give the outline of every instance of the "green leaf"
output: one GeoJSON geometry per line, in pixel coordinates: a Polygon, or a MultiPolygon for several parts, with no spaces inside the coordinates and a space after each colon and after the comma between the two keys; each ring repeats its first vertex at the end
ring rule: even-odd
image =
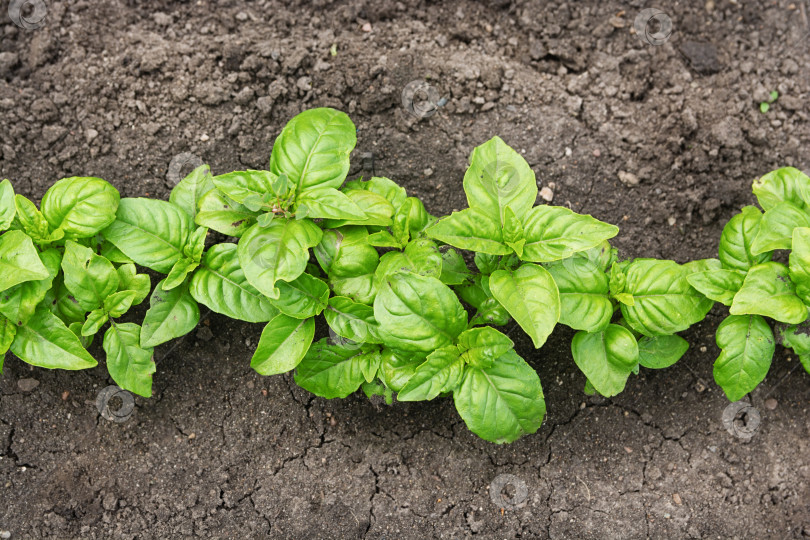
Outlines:
{"type": "Polygon", "coordinates": [[[765,377],[769,369],[775,349],[774,337],[770,327],[763,317],[756,315],[735,316],[731,315],[720,324],[717,331],[716,341],[722,352],[715,362],[713,371],[715,380],[724,391],[729,400],[735,402],[754,389],[765,377]]]}
{"type": "Polygon", "coordinates": [[[213,183],[222,194],[236,202],[251,207],[252,202],[259,201],[255,207],[249,209],[258,211],[261,207],[266,211],[272,209],[273,204],[261,202],[268,193],[277,196],[284,194],[274,194],[273,189],[274,184],[277,180],[277,175],[269,171],[252,170],[238,171],[212,177],[213,183]]]}
{"type": "Polygon", "coordinates": [[[98,233],[115,221],[120,198],[119,192],[109,183],[99,178],[79,177],[72,177],[59,180],[46,192],[41,201],[41,211],[52,229],[62,229],[66,237],[74,239],[90,237],[98,233]]]}
{"type": "Polygon", "coordinates": [[[788,269],[785,265],[775,262],[766,262],[751,268],[745,278],[743,285],[734,297],[730,310],[731,315],[760,315],[772,318],[778,321],[793,324],[799,324],[808,318],[808,309],[795,293],[795,287],[790,279],[788,269]]]}
{"type": "Polygon", "coordinates": [[[712,301],[707,299],[690,285],[687,279],[690,273],[688,269],[672,261],[649,259],[636,259],[625,269],[626,283],[624,292],[632,296],[632,305],[623,302],[620,309],[629,326],[639,333],[650,336],[673,334],[683,330],[703,319],[713,305],[712,301]]]}
{"type": "Polygon", "coordinates": [[[0,232],[7,230],[13,223],[16,213],[16,208],[14,200],[14,191],[10,181],[6,179],[0,182],[0,232]]]}
{"type": "Polygon", "coordinates": [[[26,363],[36,366],[52,369],[78,370],[91,368],[96,366],[97,362],[84,348],[78,337],[59,319],[45,307],[41,306],[26,324],[17,328],[16,336],[11,346],[11,352],[26,363]]]}
{"type": "Polygon", "coordinates": [[[258,212],[254,212],[242,205],[228,198],[217,190],[212,190],[205,194],[199,202],[199,211],[196,216],[196,224],[209,228],[228,236],[240,237],[257,222],[258,212]]]}
{"type": "Polygon", "coordinates": [[[132,259],[127,256],[113,244],[105,239],[102,244],[100,253],[99,254],[114,263],[118,264],[135,263],[132,259]]]}
{"type": "Polygon", "coordinates": [[[448,346],[437,350],[427,356],[427,360],[418,367],[408,382],[397,395],[397,401],[417,401],[432,400],[440,394],[454,390],[460,383],[464,370],[465,362],[459,355],[458,349],[454,346],[448,346]]]}
{"type": "Polygon", "coordinates": [[[103,347],[107,355],[107,368],[112,378],[118,386],[123,389],[145,397],[152,397],[152,374],[156,372],[152,348],[141,348],[140,339],[141,328],[135,323],[113,323],[104,335],[103,347]]]}
{"type": "Polygon", "coordinates": [[[347,182],[345,186],[345,191],[348,195],[350,190],[363,190],[371,192],[381,196],[390,202],[396,212],[405,202],[407,195],[406,190],[390,179],[383,177],[372,177],[369,181],[356,180],[347,182]]]}
{"type": "Polygon", "coordinates": [[[271,212],[268,212],[263,214],[259,215],[256,221],[260,227],[264,228],[268,227],[275,217],[275,214],[271,212]]]}
{"type": "Polygon", "coordinates": [[[597,220],[589,215],[581,215],[563,207],[541,205],[531,209],[524,220],[526,241],[521,259],[534,262],[549,262],[566,258],[576,253],[593,248],[618,234],[618,227],[597,220]]]}
{"type": "Polygon", "coordinates": [[[329,344],[326,340],[322,339],[314,344],[298,366],[294,377],[296,384],[317,395],[328,399],[337,398],[345,398],[360,388],[365,381],[363,370],[363,365],[369,362],[369,355],[380,354],[376,351],[350,350],[329,344]]]}
{"type": "Polygon", "coordinates": [[[677,362],[688,349],[689,345],[687,341],[679,336],[675,335],[665,335],[652,337],[644,336],[638,341],[639,355],[639,364],[647,368],[654,369],[660,369],[669,367],[677,362]]]}
{"type": "Polygon", "coordinates": [[[84,311],[90,311],[101,306],[105,298],[118,290],[119,280],[115,267],[106,259],[96,254],[90,249],[68,240],[65,246],[65,251],[61,264],[64,274],[65,285],[84,311]]]}
{"type": "Polygon", "coordinates": [[[759,232],[762,214],[755,206],[746,206],[725,225],[720,240],[718,257],[725,268],[746,271],[751,267],[771,259],[771,253],[754,254],[752,247],[759,232]]]}
{"type": "Polygon", "coordinates": [[[336,228],[341,226],[350,225],[377,226],[387,227],[392,225],[392,219],[395,211],[394,207],[390,201],[382,195],[376,193],[365,189],[351,189],[345,191],[346,196],[367,216],[363,219],[347,219],[327,220],[324,225],[328,228],[336,228]]]}
{"type": "Polygon", "coordinates": [[[810,305],[810,228],[797,228],[793,230],[792,249],[789,258],[789,269],[790,277],[796,288],[796,294],[808,305],[810,305]]]}
{"type": "Polygon", "coordinates": [[[180,207],[166,201],[137,198],[123,198],[118,208],[117,218],[103,233],[105,237],[136,263],[161,273],[167,274],[176,262],[184,257],[183,250],[194,228],[192,218],[180,207]]]}
{"type": "Polygon", "coordinates": [[[559,293],[551,274],[542,267],[526,263],[513,272],[506,270],[497,270],[490,276],[489,285],[493,295],[532,339],[535,348],[540,348],[549,336],[560,317],[561,309],[559,293]]]}
{"type": "Polygon", "coordinates": [[[776,328],[777,330],[777,342],[782,344],[785,348],[791,348],[796,355],[801,356],[805,356],[810,354],[810,325],[804,323],[800,325],[792,325],[778,324],[776,328]]]}
{"type": "Polygon", "coordinates": [[[477,252],[474,256],[474,262],[476,266],[482,274],[491,274],[500,267],[501,257],[477,252]]]}
{"type": "Polygon", "coordinates": [[[95,335],[99,330],[109,319],[108,315],[102,308],[91,311],[81,328],[80,337],[86,337],[95,335]]]}
{"type": "Polygon", "coordinates": [[[124,290],[115,293],[105,298],[103,305],[103,309],[108,313],[110,317],[115,318],[120,317],[128,311],[132,305],[138,293],[137,291],[124,290]]]}
{"type": "Polygon", "coordinates": [[[9,349],[16,335],[17,327],[13,322],[0,314],[0,375],[2,372],[3,362],[5,354],[9,349]]]}
{"type": "Polygon", "coordinates": [[[379,291],[388,275],[398,272],[412,272],[420,275],[439,278],[442,270],[442,257],[433,241],[426,238],[420,238],[409,243],[403,252],[393,251],[386,253],[381,257],[374,276],[374,288],[379,291]]]}
{"type": "Polygon", "coordinates": [[[458,336],[458,349],[464,362],[476,368],[489,368],[498,359],[514,347],[513,341],[507,336],[495,329],[490,327],[467,329],[458,336]]]}
{"type": "Polygon", "coordinates": [[[49,292],[60,269],[61,254],[56,249],[52,248],[40,253],[39,258],[46,268],[49,276],[44,279],[20,283],[0,293],[0,313],[18,326],[26,323],[49,292]]]}
{"type": "Polygon", "coordinates": [[[296,319],[283,314],[279,313],[266,324],[263,330],[256,350],[251,360],[251,367],[261,375],[271,375],[285,373],[295,368],[302,360],[310,348],[314,336],[315,328],[314,319],[296,319]]]}
{"type": "Polygon", "coordinates": [[[387,345],[401,350],[427,353],[455,342],[455,338],[464,330],[467,324],[467,314],[453,291],[436,278],[401,272],[387,276],[374,302],[374,315],[380,326],[380,336],[387,345]]]}
{"type": "Polygon", "coordinates": [[[807,203],[810,199],[808,191],[810,190],[810,178],[797,169],[790,167],[785,167],[769,173],[754,181],[752,189],[757,198],[760,205],[765,211],[769,210],[782,202],[790,202],[805,211],[810,211],[807,203]]]}
{"type": "Polygon", "coordinates": [[[177,261],[170,270],[167,276],[162,283],[163,290],[169,291],[185,282],[187,276],[199,266],[198,262],[185,258],[184,258],[177,261]]]}
{"type": "Polygon", "coordinates": [[[788,202],[782,202],[767,210],[762,217],[759,230],[751,249],[753,254],[760,254],[779,249],[790,249],[793,231],[797,227],[810,227],[810,215],[800,208],[788,202]]]}
{"type": "Polygon", "coordinates": [[[342,220],[364,220],[368,216],[347,195],[332,187],[315,187],[298,196],[296,200],[296,217],[307,217],[313,219],[320,218],[342,220]]]}
{"type": "Polygon", "coordinates": [[[466,283],[472,279],[472,273],[467,266],[463,257],[459,252],[451,248],[445,251],[442,255],[442,259],[440,280],[447,285],[461,285],[466,283]]]}
{"type": "Polygon", "coordinates": [[[508,255],[513,250],[505,245],[501,225],[491,217],[476,209],[469,208],[458,212],[454,212],[449,216],[443,218],[427,229],[426,234],[430,237],[458,248],[494,255],[508,255]]]}
{"type": "Polygon", "coordinates": [[[364,304],[358,303],[346,297],[338,296],[328,299],[329,306],[323,313],[330,328],[338,335],[356,343],[376,343],[380,341],[377,335],[378,324],[374,316],[374,311],[372,307],[364,304]]]}
{"type": "Polygon", "coordinates": [[[125,263],[117,268],[117,272],[119,280],[119,291],[135,291],[136,293],[131,305],[139,305],[149,294],[151,290],[151,281],[148,274],[138,274],[135,265],[131,263],[125,263]]]}
{"type": "Polygon", "coordinates": [[[597,332],[605,329],[610,322],[614,309],[609,294],[609,285],[607,275],[595,264],[584,257],[576,256],[565,260],[549,264],[546,268],[553,278],[559,292],[561,310],[559,322],[577,330],[582,330],[588,332],[597,332]]]}
{"type": "Polygon", "coordinates": [[[368,244],[368,233],[364,227],[347,226],[339,229],[325,231],[322,240],[314,250],[315,255],[321,267],[329,275],[329,284],[336,295],[348,297],[360,303],[369,304],[373,301],[376,293],[373,285],[374,279],[374,274],[380,260],[376,249],[368,244]]]}
{"type": "Polygon", "coordinates": [[[320,314],[328,305],[329,293],[329,287],[324,281],[308,274],[304,273],[290,283],[279,281],[277,285],[280,291],[280,298],[270,301],[277,309],[286,315],[299,319],[306,319],[320,314]]]}
{"type": "Polygon", "coordinates": [[[43,246],[59,240],[63,238],[65,233],[60,229],[53,231],[44,216],[37,208],[35,204],[20,194],[16,194],[14,198],[15,202],[16,214],[15,220],[12,228],[17,229],[17,222],[19,222],[19,227],[37,244],[43,246]]]}
{"type": "Polygon", "coordinates": [[[535,202],[538,191],[534,172],[523,157],[496,136],[473,150],[470,159],[470,165],[465,174],[463,183],[469,207],[477,210],[495,220],[499,227],[505,224],[505,208],[509,205],[517,217],[522,218],[535,202]]]}
{"type": "Polygon", "coordinates": [[[735,295],[743,285],[746,273],[739,270],[714,270],[694,273],[687,276],[688,282],[703,295],[712,300],[730,306],[735,295]]]}
{"type": "Polygon", "coordinates": [[[304,272],[309,256],[309,249],[319,244],[323,232],[310,220],[275,219],[266,229],[255,225],[249,229],[239,241],[237,252],[240,264],[248,281],[260,292],[273,299],[279,299],[280,292],[275,283],[280,280],[291,282],[304,272]]]}
{"type": "Polygon", "coordinates": [[[194,219],[197,215],[203,196],[215,189],[213,178],[210,172],[208,165],[201,165],[195,169],[175,186],[170,193],[169,201],[183,209],[187,213],[194,219]]]}
{"type": "Polygon", "coordinates": [[[354,125],[345,113],[329,108],[316,108],[304,111],[289,121],[275,141],[270,160],[270,170],[276,174],[285,174],[295,186],[295,193],[299,195],[313,187],[326,187],[339,188],[345,179],[349,169],[349,156],[356,144],[356,133],[354,125]]]}
{"type": "Polygon", "coordinates": [[[526,240],[524,234],[522,222],[515,214],[511,207],[507,206],[504,211],[503,236],[504,241],[519,257],[523,255],[523,249],[526,240]]]}
{"type": "Polygon", "coordinates": [[[483,439],[497,443],[511,442],[523,435],[536,432],[542,424],[545,413],[545,403],[541,384],[536,372],[514,351],[509,351],[497,360],[491,367],[482,369],[467,366],[461,384],[454,392],[454,400],[456,408],[470,430],[483,439]]]}
{"type": "Polygon", "coordinates": [[[381,352],[381,360],[379,368],[379,375],[385,386],[395,392],[401,391],[414,375],[418,367],[423,364],[426,359],[424,355],[414,355],[409,353],[399,352],[395,352],[390,349],[386,348],[381,352]]]}
{"type": "Polygon", "coordinates": [[[4,291],[20,283],[44,279],[49,277],[48,271],[41,261],[30,237],[21,231],[9,231],[0,236],[0,291],[4,291]]]}
{"type": "Polygon", "coordinates": [[[249,322],[267,322],[277,315],[278,311],[267,298],[254,288],[246,279],[237,259],[237,245],[229,243],[213,245],[206,253],[201,263],[200,269],[194,273],[189,286],[189,292],[194,299],[214,311],[232,318],[249,322]]]}
{"type": "Polygon", "coordinates": [[[154,347],[175,338],[183,336],[195,328],[199,321],[200,317],[199,307],[185,284],[168,291],[163,290],[161,281],[156,287],[150,298],[150,307],[146,313],[141,331],[141,346],[145,348],[154,347]]]}
{"type": "Polygon", "coordinates": [[[639,363],[639,347],[632,333],[621,325],[610,324],[605,330],[593,333],[579,332],[573,338],[571,348],[575,362],[599,394],[608,397],[616,395],[624,389],[627,379],[639,363]]]}

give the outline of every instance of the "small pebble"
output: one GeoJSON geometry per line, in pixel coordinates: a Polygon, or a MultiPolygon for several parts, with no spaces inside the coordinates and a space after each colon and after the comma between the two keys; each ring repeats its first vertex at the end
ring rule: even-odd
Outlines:
{"type": "Polygon", "coordinates": [[[550,202],[553,200],[554,194],[552,190],[548,187],[546,186],[541,189],[539,193],[540,197],[544,200],[548,202],[550,202]]]}
{"type": "Polygon", "coordinates": [[[619,180],[623,183],[630,186],[638,185],[640,181],[637,176],[629,172],[623,171],[619,171],[618,176],[619,180]]]}
{"type": "Polygon", "coordinates": [[[11,532],[9,531],[0,531],[0,539],[6,540],[11,538],[11,532]]]}
{"type": "Polygon", "coordinates": [[[765,401],[765,407],[770,410],[775,410],[778,404],[777,400],[774,398],[770,398],[765,401]]]}
{"type": "Polygon", "coordinates": [[[666,519],[670,519],[671,517],[671,515],[669,513],[665,513],[663,517],[666,519]]]}
{"type": "Polygon", "coordinates": [[[633,449],[629,447],[625,446],[624,449],[628,454],[633,453],[633,449]]]}
{"type": "Polygon", "coordinates": [[[601,153],[599,149],[594,149],[593,152],[593,156],[596,157],[600,157],[601,155],[601,153]]]}
{"type": "Polygon", "coordinates": [[[695,390],[699,393],[703,393],[701,392],[705,391],[706,387],[701,381],[697,381],[695,384],[695,390]]]}
{"type": "Polygon", "coordinates": [[[423,172],[424,176],[428,177],[432,175],[433,173],[433,172],[432,168],[427,168],[423,170],[423,172]]]}
{"type": "Polygon", "coordinates": [[[65,401],[67,400],[70,394],[70,392],[68,391],[64,391],[61,396],[62,400],[65,401]]]}
{"type": "Polygon", "coordinates": [[[206,134],[202,134],[200,137],[200,141],[205,142],[206,142],[211,138],[206,134]]]}
{"type": "Polygon", "coordinates": [[[241,22],[244,22],[248,20],[248,15],[244,12],[240,12],[235,15],[236,19],[241,22]]]}
{"type": "Polygon", "coordinates": [[[670,226],[674,226],[676,223],[676,218],[672,216],[671,215],[668,219],[668,223],[670,226]]]}
{"type": "Polygon", "coordinates": [[[19,389],[25,392],[29,392],[36,388],[40,384],[38,380],[31,378],[24,379],[20,379],[17,384],[19,389]]]}
{"type": "Polygon", "coordinates": [[[367,32],[367,33],[372,31],[372,26],[371,24],[367,22],[368,23],[363,24],[362,29],[363,32],[367,32]]]}
{"type": "Polygon", "coordinates": [[[679,494],[678,493],[674,493],[672,497],[675,504],[679,506],[682,505],[682,500],[679,494]]]}
{"type": "Polygon", "coordinates": [[[704,353],[707,352],[707,347],[703,346],[700,347],[700,352],[704,353]]]}

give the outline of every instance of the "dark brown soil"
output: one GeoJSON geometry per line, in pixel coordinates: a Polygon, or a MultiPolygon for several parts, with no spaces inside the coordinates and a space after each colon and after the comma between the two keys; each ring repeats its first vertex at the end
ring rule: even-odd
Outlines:
{"type": "MultiPolygon", "coordinates": [[[[5,18],[0,30],[0,175],[12,179],[18,191],[37,200],[54,180],[70,175],[101,176],[127,196],[168,197],[167,171],[174,156],[190,151],[220,172],[265,166],[273,139],[285,122],[304,107],[331,106],[348,111],[359,128],[354,175],[376,174],[396,179],[438,215],[465,207],[461,181],[470,149],[496,134],[523,153],[556,203],[622,226],[616,242],[624,257],[651,256],[685,260],[714,256],[721,226],[741,206],[752,203],[751,180],[780,166],[810,167],[810,62],[806,0],[660,2],[657,6],[673,19],[673,35],[663,46],[649,46],[630,31],[643,2],[602,2],[357,0],[304,2],[112,2],[50,1],[44,26],[21,30],[5,18]],[[428,78],[449,102],[435,116],[419,121],[401,107],[401,91],[408,82],[428,78]],[[772,89],[781,95],[766,115],[758,107],[772,89]]],[[[100,417],[93,400],[111,382],[104,367],[72,374],[31,368],[9,355],[0,385],[0,532],[15,538],[465,538],[804,538],[810,535],[810,378],[781,347],[766,380],[750,397],[762,421],[750,442],[731,435],[720,421],[728,402],[711,378],[717,351],[712,335],[725,311],[717,306],[707,320],[684,334],[693,347],[674,368],[632,377],[624,394],[610,400],[587,398],[568,346],[572,333],[561,328],[540,352],[519,337],[519,351],[539,370],[550,411],[541,431],[507,447],[485,443],[468,433],[449,400],[378,408],[359,395],[339,402],[315,398],[293,385],[290,376],[262,378],[248,367],[261,327],[210,316],[184,342],[159,348],[154,399],[140,399],[130,421],[116,424],[100,417]],[[526,499],[516,508],[498,502],[504,473],[517,477],[504,497],[526,499]]]]}

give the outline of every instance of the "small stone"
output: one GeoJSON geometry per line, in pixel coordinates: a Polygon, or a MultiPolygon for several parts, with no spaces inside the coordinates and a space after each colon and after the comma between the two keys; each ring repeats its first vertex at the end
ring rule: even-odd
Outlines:
{"type": "Polygon", "coordinates": [[[433,172],[432,168],[427,168],[423,170],[423,172],[424,176],[428,177],[433,175],[434,170],[433,172]]]}
{"type": "Polygon", "coordinates": [[[172,17],[166,13],[158,12],[153,14],[153,19],[157,25],[162,26],[169,26],[172,22],[172,17]]]}
{"type": "Polygon", "coordinates": [[[93,141],[94,139],[98,137],[99,133],[98,131],[92,128],[86,129],[85,136],[88,143],[93,141]]]}
{"type": "Polygon", "coordinates": [[[192,433],[188,435],[188,439],[191,440],[195,439],[196,438],[196,434],[194,433],[192,433]]]}
{"type": "Polygon", "coordinates": [[[778,402],[775,398],[770,398],[765,401],[765,407],[770,410],[773,410],[777,408],[778,402]]]}
{"type": "Polygon", "coordinates": [[[609,22],[613,27],[618,28],[624,28],[626,25],[626,21],[623,19],[619,17],[614,16],[609,19],[609,22]]]}
{"type": "Polygon", "coordinates": [[[63,401],[67,401],[68,397],[69,397],[70,393],[69,391],[64,391],[61,396],[61,397],[63,401]]]}
{"type": "Polygon", "coordinates": [[[29,392],[36,388],[40,384],[38,380],[31,378],[24,379],[20,379],[17,384],[19,389],[24,392],[29,392]]]}
{"type": "Polygon", "coordinates": [[[211,138],[206,134],[202,134],[200,137],[200,141],[205,142],[206,142],[211,138]]]}
{"type": "Polygon", "coordinates": [[[203,326],[197,331],[196,335],[198,339],[205,341],[209,341],[213,338],[213,334],[209,327],[203,326]]]}
{"type": "Polygon", "coordinates": [[[682,504],[682,500],[679,494],[678,493],[674,493],[672,496],[673,500],[676,505],[681,506],[682,504]]]}
{"type": "Polygon", "coordinates": [[[707,352],[707,347],[705,346],[701,346],[700,349],[699,349],[701,353],[703,353],[707,352]]]}
{"type": "Polygon", "coordinates": [[[671,216],[670,216],[667,221],[670,226],[674,226],[675,225],[677,221],[675,217],[671,216]]]}
{"type": "Polygon", "coordinates": [[[596,157],[600,157],[601,155],[601,153],[599,149],[594,149],[593,152],[593,156],[596,157]]]}
{"type": "Polygon", "coordinates": [[[671,515],[669,513],[665,513],[663,517],[666,519],[671,519],[671,515]]]}
{"type": "Polygon", "coordinates": [[[705,384],[701,381],[697,381],[695,384],[695,390],[699,393],[701,393],[706,390],[706,388],[705,384]]]}
{"type": "Polygon", "coordinates": [[[554,194],[552,190],[549,187],[545,186],[540,190],[539,194],[542,199],[548,202],[550,202],[553,200],[554,194]]]}
{"type": "Polygon", "coordinates": [[[372,25],[368,22],[362,25],[362,31],[367,33],[372,31],[372,25]]]}
{"type": "Polygon", "coordinates": [[[0,531],[0,539],[6,540],[11,538],[11,532],[9,531],[0,531]]]}
{"type": "Polygon", "coordinates": [[[238,12],[235,17],[238,21],[243,22],[247,21],[249,17],[248,16],[245,12],[238,12]]]}
{"type": "Polygon", "coordinates": [[[619,180],[626,185],[633,186],[638,185],[640,181],[638,177],[634,174],[629,172],[623,171],[619,171],[618,176],[619,180]]]}
{"type": "Polygon", "coordinates": [[[633,453],[633,449],[629,447],[625,446],[624,448],[625,452],[629,454],[633,453]]]}

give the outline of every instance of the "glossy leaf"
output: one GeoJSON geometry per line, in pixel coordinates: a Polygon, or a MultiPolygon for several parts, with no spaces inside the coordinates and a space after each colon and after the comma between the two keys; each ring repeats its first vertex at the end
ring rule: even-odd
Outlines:
{"type": "Polygon", "coordinates": [[[0,236],[0,291],[4,291],[20,283],[48,278],[49,274],[47,268],[43,265],[30,237],[21,231],[9,231],[0,236]]]}
{"type": "Polygon", "coordinates": [[[722,264],[726,268],[735,270],[746,271],[751,267],[771,259],[771,254],[766,252],[757,255],[753,254],[753,244],[759,232],[762,214],[755,206],[745,206],[740,213],[732,217],[724,227],[719,244],[718,256],[722,264]]]}
{"type": "Polygon", "coordinates": [[[257,200],[257,207],[250,209],[258,211],[260,207],[269,211],[273,204],[261,202],[267,194],[278,195],[273,193],[273,187],[278,175],[269,171],[255,170],[247,170],[245,171],[236,171],[222,175],[214,176],[212,180],[218,190],[228,198],[238,203],[250,207],[253,202],[257,200]]]}
{"type": "Polygon", "coordinates": [[[802,172],[792,167],[784,167],[764,175],[753,183],[752,189],[761,207],[767,211],[783,202],[789,202],[805,210],[810,210],[807,204],[810,185],[810,179],[802,172]]]}
{"type": "Polygon", "coordinates": [[[78,370],[91,368],[96,366],[97,362],[84,348],[78,337],[59,319],[45,307],[41,306],[26,324],[17,328],[17,332],[10,349],[12,353],[25,362],[32,365],[52,369],[78,370]]]}
{"type": "Polygon", "coordinates": [[[652,369],[661,369],[669,367],[677,362],[689,348],[688,342],[684,339],[676,335],[653,336],[643,336],[638,340],[639,356],[639,364],[644,367],[652,369]]]}
{"type": "Polygon", "coordinates": [[[322,339],[314,344],[298,366],[294,377],[296,384],[317,395],[328,399],[339,398],[344,398],[356,391],[365,381],[363,370],[363,365],[369,361],[369,355],[379,354],[376,350],[366,351],[360,349],[352,350],[329,344],[326,340],[322,339]]]}
{"type": "Polygon", "coordinates": [[[563,207],[541,205],[531,209],[525,219],[525,243],[521,259],[534,262],[550,262],[566,258],[576,253],[593,248],[618,234],[618,227],[600,221],[588,215],[581,215],[563,207]]]}
{"type": "Polygon", "coordinates": [[[745,278],[743,285],[734,297],[730,310],[731,315],[762,315],[785,323],[796,324],[803,322],[808,316],[808,309],[796,294],[794,285],[790,279],[788,268],[778,262],[766,262],[751,268],[745,278]]]}
{"type": "Polygon", "coordinates": [[[329,287],[324,281],[303,272],[299,277],[289,283],[282,281],[277,282],[280,293],[279,298],[270,302],[282,313],[295,318],[302,319],[313,317],[319,314],[326,308],[329,297],[329,287]]]}
{"type": "Polygon", "coordinates": [[[552,331],[559,319],[561,310],[559,293],[551,274],[542,267],[528,263],[523,265],[513,272],[506,270],[498,270],[490,276],[489,286],[494,297],[511,315],[531,338],[536,348],[540,348],[552,331]]]}
{"type": "Polygon", "coordinates": [[[458,336],[458,349],[464,362],[478,368],[490,368],[494,362],[514,347],[513,341],[507,336],[495,329],[490,327],[467,329],[458,336]]]}
{"type": "Polygon", "coordinates": [[[117,272],[119,280],[119,290],[122,291],[128,290],[135,291],[136,293],[131,305],[139,305],[148,296],[151,290],[151,280],[148,274],[138,274],[135,265],[131,263],[125,263],[117,268],[117,272]]]}
{"type": "Polygon", "coordinates": [[[308,190],[296,198],[296,217],[320,218],[342,220],[364,220],[368,216],[347,195],[331,187],[315,187],[308,190]]]}
{"type": "Polygon", "coordinates": [[[449,216],[443,218],[427,229],[426,234],[430,237],[458,248],[494,255],[506,255],[512,252],[511,248],[505,245],[501,225],[491,217],[479,210],[470,208],[458,212],[454,212],[449,216]]]}
{"type": "Polygon", "coordinates": [[[10,181],[6,179],[0,182],[0,232],[4,231],[10,228],[16,215],[16,208],[14,200],[14,191],[10,181]]]}
{"type": "Polygon", "coordinates": [[[810,214],[789,202],[782,202],[767,210],[762,217],[758,233],[751,247],[752,254],[760,254],[779,249],[789,249],[791,245],[793,230],[799,227],[810,227],[810,214]]]}
{"type": "Polygon", "coordinates": [[[52,229],[61,229],[67,238],[85,238],[95,235],[115,221],[120,198],[119,192],[109,183],[99,178],[83,177],[72,177],[59,180],[47,190],[41,201],[41,211],[52,229]]]}
{"type": "Polygon", "coordinates": [[[418,367],[408,382],[397,394],[397,401],[415,401],[432,400],[440,394],[454,390],[460,383],[464,370],[465,362],[459,355],[458,349],[454,346],[448,346],[437,350],[428,355],[427,360],[418,367]]]}
{"type": "Polygon", "coordinates": [[[185,284],[168,291],[163,290],[161,281],[155,288],[150,298],[150,307],[146,313],[141,331],[141,346],[145,348],[154,347],[175,338],[183,336],[195,328],[199,321],[200,317],[199,307],[185,284]]]}
{"type": "Polygon", "coordinates": [[[378,343],[378,324],[374,316],[373,307],[356,302],[347,297],[337,296],[329,299],[329,306],[324,312],[325,319],[332,330],[338,335],[355,343],[378,343]]]}
{"type": "Polygon", "coordinates": [[[575,256],[546,266],[558,288],[561,308],[559,322],[577,330],[582,330],[588,332],[597,332],[605,329],[610,322],[614,310],[609,294],[609,287],[607,275],[591,261],[584,257],[575,256]]]}
{"type": "Polygon", "coordinates": [[[101,306],[105,298],[118,290],[119,284],[118,274],[114,266],[106,259],[96,254],[90,249],[71,241],[67,241],[61,264],[64,274],[65,285],[70,292],[84,310],[89,311],[101,306]]]}
{"type": "Polygon", "coordinates": [[[329,228],[335,228],[347,225],[378,226],[387,227],[392,225],[392,220],[395,210],[393,205],[387,198],[380,194],[364,189],[351,189],[345,191],[346,196],[364,213],[366,217],[362,219],[331,219],[325,221],[325,226],[329,228]]]}
{"type": "Polygon", "coordinates": [[[739,270],[714,270],[694,273],[687,276],[688,282],[703,295],[712,300],[730,306],[735,295],[743,285],[746,273],[739,270]]]}
{"type": "Polygon", "coordinates": [[[256,223],[259,213],[252,211],[246,207],[228,198],[216,189],[205,194],[199,202],[199,211],[196,216],[195,220],[198,225],[206,227],[228,236],[240,237],[256,223]]]}
{"type": "Polygon", "coordinates": [[[60,268],[61,255],[58,250],[51,248],[39,254],[39,258],[47,270],[48,277],[40,280],[28,281],[18,284],[0,293],[0,313],[18,326],[26,323],[34,313],[37,307],[44,299],[53,285],[60,268]]]}
{"type": "Polygon", "coordinates": [[[208,165],[201,165],[195,169],[177,184],[172,190],[170,194],[169,201],[178,206],[191,216],[192,219],[196,218],[198,212],[200,208],[202,198],[208,193],[216,189],[208,165]]]}
{"type": "Polygon", "coordinates": [[[251,360],[251,367],[262,375],[271,375],[285,373],[295,368],[302,360],[310,348],[314,336],[315,328],[314,319],[296,319],[278,312],[264,327],[256,350],[251,360]]]}
{"type": "Polygon", "coordinates": [[[767,375],[775,349],[774,336],[768,324],[763,317],[756,315],[746,315],[740,316],[730,315],[718,327],[716,341],[722,351],[714,365],[714,379],[724,391],[730,401],[735,402],[739,400],[755,388],[767,375]]]}
{"type": "Polygon", "coordinates": [[[107,368],[111,376],[117,385],[123,389],[145,397],[152,397],[152,374],[156,372],[152,348],[142,348],[140,344],[141,327],[133,323],[113,323],[104,335],[103,347],[107,355],[107,368]]]}
{"type": "Polygon", "coordinates": [[[797,228],[793,230],[792,248],[789,258],[789,272],[791,280],[795,285],[795,293],[802,299],[806,305],[810,305],[810,228],[797,228]]]}
{"type": "Polygon", "coordinates": [[[608,397],[616,395],[624,389],[627,379],[639,362],[639,348],[635,338],[629,330],[616,324],[610,324],[605,330],[593,333],[579,332],[573,338],[571,348],[575,362],[599,394],[608,397]]]}

